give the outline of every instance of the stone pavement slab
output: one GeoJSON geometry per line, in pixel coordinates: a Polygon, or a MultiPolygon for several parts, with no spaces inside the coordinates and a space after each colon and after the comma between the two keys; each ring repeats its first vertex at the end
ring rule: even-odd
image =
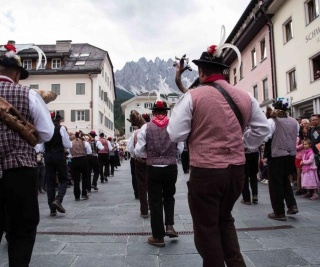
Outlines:
{"type": "MultiPolygon", "coordinates": [[[[147,243],[147,237],[151,234],[150,219],[140,218],[139,201],[134,198],[132,187],[129,161],[124,161],[115,173],[115,177],[110,177],[108,183],[98,184],[99,192],[92,191],[88,200],[74,201],[73,188],[69,188],[65,197],[63,204],[67,211],[67,214],[59,214],[55,217],[50,217],[46,194],[39,194],[39,201],[41,221],[38,227],[38,234],[30,266],[61,267],[69,266],[74,267],[82,266],[143,267],[198,267],[202,266],[202,261],[195,247],[192,233],[193,227],[187,200],[187,188],[186,183],[189,176],[184,174],[180,164],[178,178],[176,186],[175,229],[182,233],[177,239],[165,238],[166,247],[158,248],[147,243]]],[[[289,216],[286,222],[274,221],[267,218],[267,214],[272,211],[267,185],[259,183],[259,203],[255,205],[244,205],[240,203],[241,196],[234,207],[233,214],[241,250],[247,266],[320,266],[320,200],[311,201],[300,196],[296,197],[299,209],[299,213],[294,216],[289,216]],[[283,227],[278,229],[272,229],[272,227],[283,227]]],[[[6,240],[0,244],[0,267],[8,267],[6,240]]]]}

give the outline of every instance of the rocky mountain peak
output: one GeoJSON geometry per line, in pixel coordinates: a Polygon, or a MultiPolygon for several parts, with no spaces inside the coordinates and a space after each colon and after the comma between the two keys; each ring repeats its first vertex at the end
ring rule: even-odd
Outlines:
{"type": "MultiPolygon", "coordinates": [[[[164,94],[175,93],[180,93],[176,85],[174,80],[175,76],[175,69],[173,66],[174,61],[171,58],[166,61],[158,57],[153,60],[147,61],[144,57],[135,62],[131,61],[126,63],[122,70],[115,71],[115,83],[118,90],[122,90],[127,92],[133,95],[137,95],[145,92],[149,92],[153,90],[160,90],[160,93],[164,94]]],[[[183,83],[186,87],[190,86],[193,82],[198,76],[196,69],[192,71],[186,71],[183,75],[183,83]]]]}

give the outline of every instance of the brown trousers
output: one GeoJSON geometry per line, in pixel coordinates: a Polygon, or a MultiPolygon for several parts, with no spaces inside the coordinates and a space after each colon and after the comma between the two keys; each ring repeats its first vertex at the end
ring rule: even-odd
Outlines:
{"type": "Polygon", "coordinates": [[[245,265],[243,258],[241,254],[233,218],[231,212],[236,201],[239,197],[242,191],[244,180],[244,166],[231,165],[227,168],[223,169],[215,169],[191,167],[190,179],[188,183],[188,197],[189,205],[193,221],[195,246],[203,259],[203,267],[225,267],[224,262],[228,266],[235,266],[240,267],[245,265]]]}
{"type": "Polygon", "coordinates": [[[135,168],[137,184],[139,197],[140,205],[140,211],[142,215],[147,215],[148,213],[148,202],[147,189],[148,191],[147,182],[147,171],[146,173],[147,167],[145,162],[139,162],[137,159],[135,162],[135,168]]]}

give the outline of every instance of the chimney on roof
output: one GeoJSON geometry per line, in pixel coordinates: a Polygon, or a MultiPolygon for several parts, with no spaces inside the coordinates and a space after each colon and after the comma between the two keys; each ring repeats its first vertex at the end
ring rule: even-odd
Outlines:
{"type": "Polygon", "coordinates": [[[71,48],[71,42],[73,41],[69,40],[57,40],[56,43],[56,52],[70,52],[71,48]]]}

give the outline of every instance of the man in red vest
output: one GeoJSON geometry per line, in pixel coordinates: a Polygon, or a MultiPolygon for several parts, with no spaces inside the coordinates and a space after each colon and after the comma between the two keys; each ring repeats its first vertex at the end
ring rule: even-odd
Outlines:
{"type": "Polygon", "coordinates": [[[109,141],[105,139],[105,137],[104,133],[100,133],[99,136],[100,137],[99,140],[104,148],[104,149],[98,151],[99,171],[100,175],[100,179],[101,183],[104,183],[104,181],[108,182],[108,178],[106,178],[110,175],[109,172],[109,151],[113,150],[109,141]]]}

